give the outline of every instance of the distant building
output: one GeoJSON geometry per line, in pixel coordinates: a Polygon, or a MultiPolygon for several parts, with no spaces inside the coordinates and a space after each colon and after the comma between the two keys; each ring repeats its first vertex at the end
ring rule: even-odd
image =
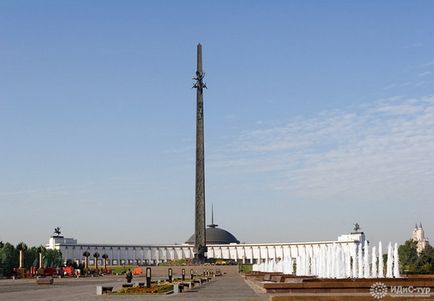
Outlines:
{"type": "Polygon", "coordinates": [[[75,245],[77,244],[77,240],[72,238],[66,238],[62,236],[51,236],[49,240],[49,242],[46,246],[47,249],[56,249],[56,246],[63,245],[75,245]]]}
{"type": "Polygon", "coordinates": [[[425,235],[424,230],[421,223],[420,222],[419,227],[416,223],[415,228],[412,233],[412,240],[417,242],[417,252],[419,253],[423,251],[429,243],[428,239],[425,235]]]}
{"type": "MultiPolygon", "coordinates": [[[[360,243],[364,247],[367,243],[363,232],[353,233],[339,236],[338,240],[326,241],[301,242],[261,243],[240,243],[237,238],[227,231],[219,228],[213,222],[207,229],[208,258],[230,260],[242,263],[259,263],[271,260],[279,260],[286,258],[295,262],[296,258],[301,253],[305,254],[312,252],[322,246],[327,246],[340,245],[345,248],[356,249],[360,243]]],[[[82,263],[84,259],[83,253],[87,251],[91,254],[98,253],[108,255],[108,264],[113,265],[133,264],[146,265],[154,265],[171,260],[184,259],[193,259],[194,256],[193,249],[194,238],[192,236],[185,244],[175,245],[159,245],[137,244],[132,245],[120,244],[109,244],[79,243],[76,239],[52,236],[47,246],[48,249],[56,249],[61,251],[64,262],[71,262],[82,263]]],[[[89,261],[90,265],[94,263],[94,259],[90,256],[89,261]]],[[[102,264],[101,257],[98,264],[102,264]]]]}
{"type": "Polygon", "coordinates": [[[358,223],[356,223],[355,222],[353,231],[349,234],[345,234],[338,236],[338,241],[351,241],[351,240],[355,241],[359,241],[363,243],[363,247],[365,244],[369,244],[369,241],[367,241],[364,233],[361,229],[358,223]]]}
{"type": "MultiPolygon", "coordinates": [[[[235,244],[239,244],[240,242],[234,235],[227,231],[223,229],[218,228],[218,225],[214,223],[214,218],[213,209],[212,212],[212,221],[210,225],[206,229],[206,241],[207,245],[235,244]]],[[[195,243],[195,234],[193,234],[185,243],[190,245],[194,245],[195,243]]]]}

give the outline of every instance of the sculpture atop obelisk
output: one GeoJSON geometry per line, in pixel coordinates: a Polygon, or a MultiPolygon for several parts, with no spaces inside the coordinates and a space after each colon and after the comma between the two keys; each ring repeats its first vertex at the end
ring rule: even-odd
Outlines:
{"type": "Polygon", "coordinates": [[[196,181],[195,204],[195,243],[194,247],[195,261],[202,264],[206,259],[206,255],[207,251],[206,242],[205,215],[205,184],[204,161],[204,124],[203,101],[203,89],[207,87],[203,81],[204,75],[202,68],[202,46],[199,42],[197,46],[197,68],[196,75],[193,79],[196,81],[193,87],[196,88],[197,96],[196,132],[196,181]]]}

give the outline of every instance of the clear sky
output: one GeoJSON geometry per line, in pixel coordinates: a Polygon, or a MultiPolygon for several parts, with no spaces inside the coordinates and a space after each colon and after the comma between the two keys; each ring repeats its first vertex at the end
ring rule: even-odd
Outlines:
{"type": "Polygon", "coordinates": [[[400,243],[409,238],[415,222],[422,222],[428,235],[434,235],[434,10],[433,1],[65,1],[38,1],[0,0],[0,240],[38,245],[46,243],[55,226],[61,226],[64,235],[86,242],[139,243],[183,243],[194,231],[195,92],[192,88],[197,42],[203,43],[205,79],[209,88],[205,92],[206,188],[207,209],[214,203],[215,222],[231,232],[242,242],[260,242],[330,240],[351,230],[353,223],[358,222],[371,241],[395,241],[400,243]]]}

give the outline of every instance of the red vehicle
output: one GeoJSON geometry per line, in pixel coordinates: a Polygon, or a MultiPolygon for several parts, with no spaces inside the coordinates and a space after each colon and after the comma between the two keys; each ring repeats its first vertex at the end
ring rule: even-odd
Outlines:
{"type": "Polygon", "coordinates": [[[44,269],[44,276],[55,276],[57,275],[57,271],[58,271],[56,268],[48,267],[44,269]]]}
{"type": "Polygon", "coordinates": [[[63,268],[63,275],[66,276],[71,276],[69,277],[75,276],[75,269],[71,266],[66,266],[64,267],[63,268]]]}

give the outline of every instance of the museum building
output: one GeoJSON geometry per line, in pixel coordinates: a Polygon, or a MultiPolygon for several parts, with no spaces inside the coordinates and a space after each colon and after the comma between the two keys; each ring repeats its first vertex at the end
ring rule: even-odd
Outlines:
{"type": "MultiPolygon", "coordinates": [[[[360,244],[364,245],[367,241],[363,232],[356,230],[350,233],[339,236],[337,240],[326,241],[285,243],[241,243],[234,235],[212,223],[206,230],[207,245],[208,249],[207,257],[211,259],[217,259],[230,260],[241,263],[258,263],[271,260],[280,260],[286,258],[294,260],[301,253],[310,252],[322,245],[328,245],[339,244],[346,247],[356,247],[360,244]]],[[[107,244],[79,243],[76,239],[53,235],[50,238],[47,248],[61,251],[64,263],[68,262],[75,262],[80,265],[85,259],[83,253],[87,251],[92,255],[89,257],[89,263],[94,264],[92,254],[99,253],[102,257],[103,253],[108,255],[107,264],[112,265],[137,264],[140,265],[157,265],[163,262],[182,259],[194,259],[194,235],[189,238],[184,244],[160,245],[134,244],[107,244]]],[[[99,264],[103,264],[100,257],[99,264]]]]}

